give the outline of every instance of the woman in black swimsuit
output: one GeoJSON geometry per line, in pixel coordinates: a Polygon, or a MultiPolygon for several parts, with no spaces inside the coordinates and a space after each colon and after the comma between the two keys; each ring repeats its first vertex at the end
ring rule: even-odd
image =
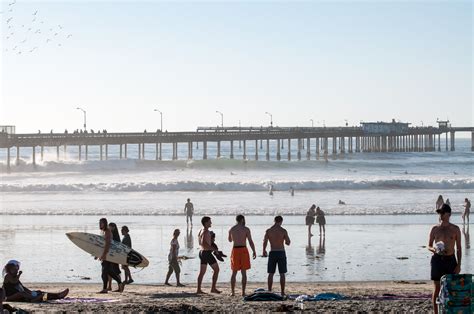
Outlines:
{"type": "Polygon", "coordinates": [[[44,292],[39,290],[33,291],[27,288],[21,283],[20,278],[22,271],[19,271],[20,265],[19,261],[11,260],[4,266],[3,273],[4,280],[3,283],[3,287],[6,297],[6,301],[16,302],[39,302],[49,300],[61,299],[67,296],[69,289],[65,289],[65,290],[59,293],[52,293],[44,292]]]}

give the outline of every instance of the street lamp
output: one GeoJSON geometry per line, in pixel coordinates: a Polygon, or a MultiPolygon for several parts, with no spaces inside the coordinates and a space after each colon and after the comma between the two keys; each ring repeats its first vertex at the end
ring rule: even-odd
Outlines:
{"type": "Polygon", "coordinates": [[[220,114],[221,118],[221,126],[223,129],[223,113],[219,111],[216,111],[216,113],[220,114]]]}
{"type": "Polygon", "coordinates": [[[79,107],[78,107],[75,109],[80,110],[83,112],[84,118],[84,131],[88,130],[87,129],[86,124],[86,111],[83,109],[79,107]]]}
{"type": "Polygon", "coordinates": [[[157,109],[155,109],[153,110],[160,113],[160,130],[162,133],[163,127],[163,115],[161,111],[157,109]]]}
{"type": "Polygon", "coordinates": [[[314,127],[314,120],[312,119],[310,119],[311,123],[311,127],[314,127]]]}
{"type": "Polygon", "coordinates": [[[348,120],[346,119],[344,119],[345,123],[346,128],[348,125],[348,120]]]}
{"type": "Polygon", "coordinates": [[[270,123],[271,128],[273,125],[272,114],[268,112],[265,112],[265,114],[269,115],[271,120],[270,123]]]}
{"type": "Polygon", "coordinates": [[[424,124],[423,121],[421,121],[421,125],[423,128],[424,124]]]}

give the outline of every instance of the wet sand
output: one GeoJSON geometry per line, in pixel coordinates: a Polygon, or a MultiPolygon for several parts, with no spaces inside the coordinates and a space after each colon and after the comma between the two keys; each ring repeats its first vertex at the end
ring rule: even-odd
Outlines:
{"type": "MultiPolygon", "coordinates": [[[[196,285],[192,284],[182,288],[159,285],[141,285],[137,284],[127,285],[124,293],[112,292],[106,295],[96,294],[101,288],[100,284],[73,284],[69,283],[41,284],[26,285],[33,289],[40,289],[44,291],[56,292],[66,288],[71,289],[68,298],[88,298],[107,299],[111,302],[104,302],[86,303],[74,302],[62,304],[48,303],[19,303],[9,302],[12,306],[21,308],[27,311],[42,312],[111,312],[115,313],[126,312],[251,312],[284,312],[301,311],[300,306],[293,300],[266,302],[244,302],[241,296],[231,297],[229,284],[220,284],[219,288],[223,291],[220,295],[213,294],[195,295],[196,285]]],[[[287,293],[291,295],[298,294],[305,294],[312,295],[325,292],[333,292],[348,296],[348,300],[304,302],[304,311],[319,312],[427,312],[431,311],[431,301],[429,297],[433,285],[428,281],[379,281],[377,282],[287,283],[287,293]],[[384,298],[384,294],[389,294],[393,297],[388,296],[384,298]]],[[[259,287],[265,287],[266,283],[251,283],[248,287],[247,294],[259,287]]],[[[274,289],[279,292],[279,279],[276,275],[274,289]]],[[[209,292],[209,285],[204,285],[204,291],[209,292]]]]}

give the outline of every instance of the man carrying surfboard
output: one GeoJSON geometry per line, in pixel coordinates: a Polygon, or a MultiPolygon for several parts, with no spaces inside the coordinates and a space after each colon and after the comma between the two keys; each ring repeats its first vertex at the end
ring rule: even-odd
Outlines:
{"type": "Polygon", "coordinates": [[[108,293],[107,289],[108,279],[109,276],[117,282],[119,287],[118,292],[123,292],[125,286],[122,282],[119,274],[117,274],[114,270],[113,264],[105,259],[109,251],[112,237],[112,233],[108,227],[108,223],[106,218],[101,218],[99,222],[99,226],[104,236],[105,242],[104,249],[102,254],[100,258],[99,258],[102,263],[102,272],[101,276],[103,283],[103,289],[98,293],[108,293]]]}

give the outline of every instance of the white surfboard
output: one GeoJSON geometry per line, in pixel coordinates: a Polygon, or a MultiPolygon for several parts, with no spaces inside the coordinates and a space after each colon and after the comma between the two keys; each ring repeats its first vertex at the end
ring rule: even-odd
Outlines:
{"type": "MultiPolygon", "coordinates": [[[[149,265],[149,261],[141,254],[120,242],[111,240],[111,243],[109,251],[105,260],[118,264],[136,267],[146,267],[149,265]]],[[[69,232],[71,233],[66,233],[67,237],[76,245],[83,250],[98,258],[102,256],[105,244],[105,239],[103,236],[95,234],[80,232],[69,232]]]]}

